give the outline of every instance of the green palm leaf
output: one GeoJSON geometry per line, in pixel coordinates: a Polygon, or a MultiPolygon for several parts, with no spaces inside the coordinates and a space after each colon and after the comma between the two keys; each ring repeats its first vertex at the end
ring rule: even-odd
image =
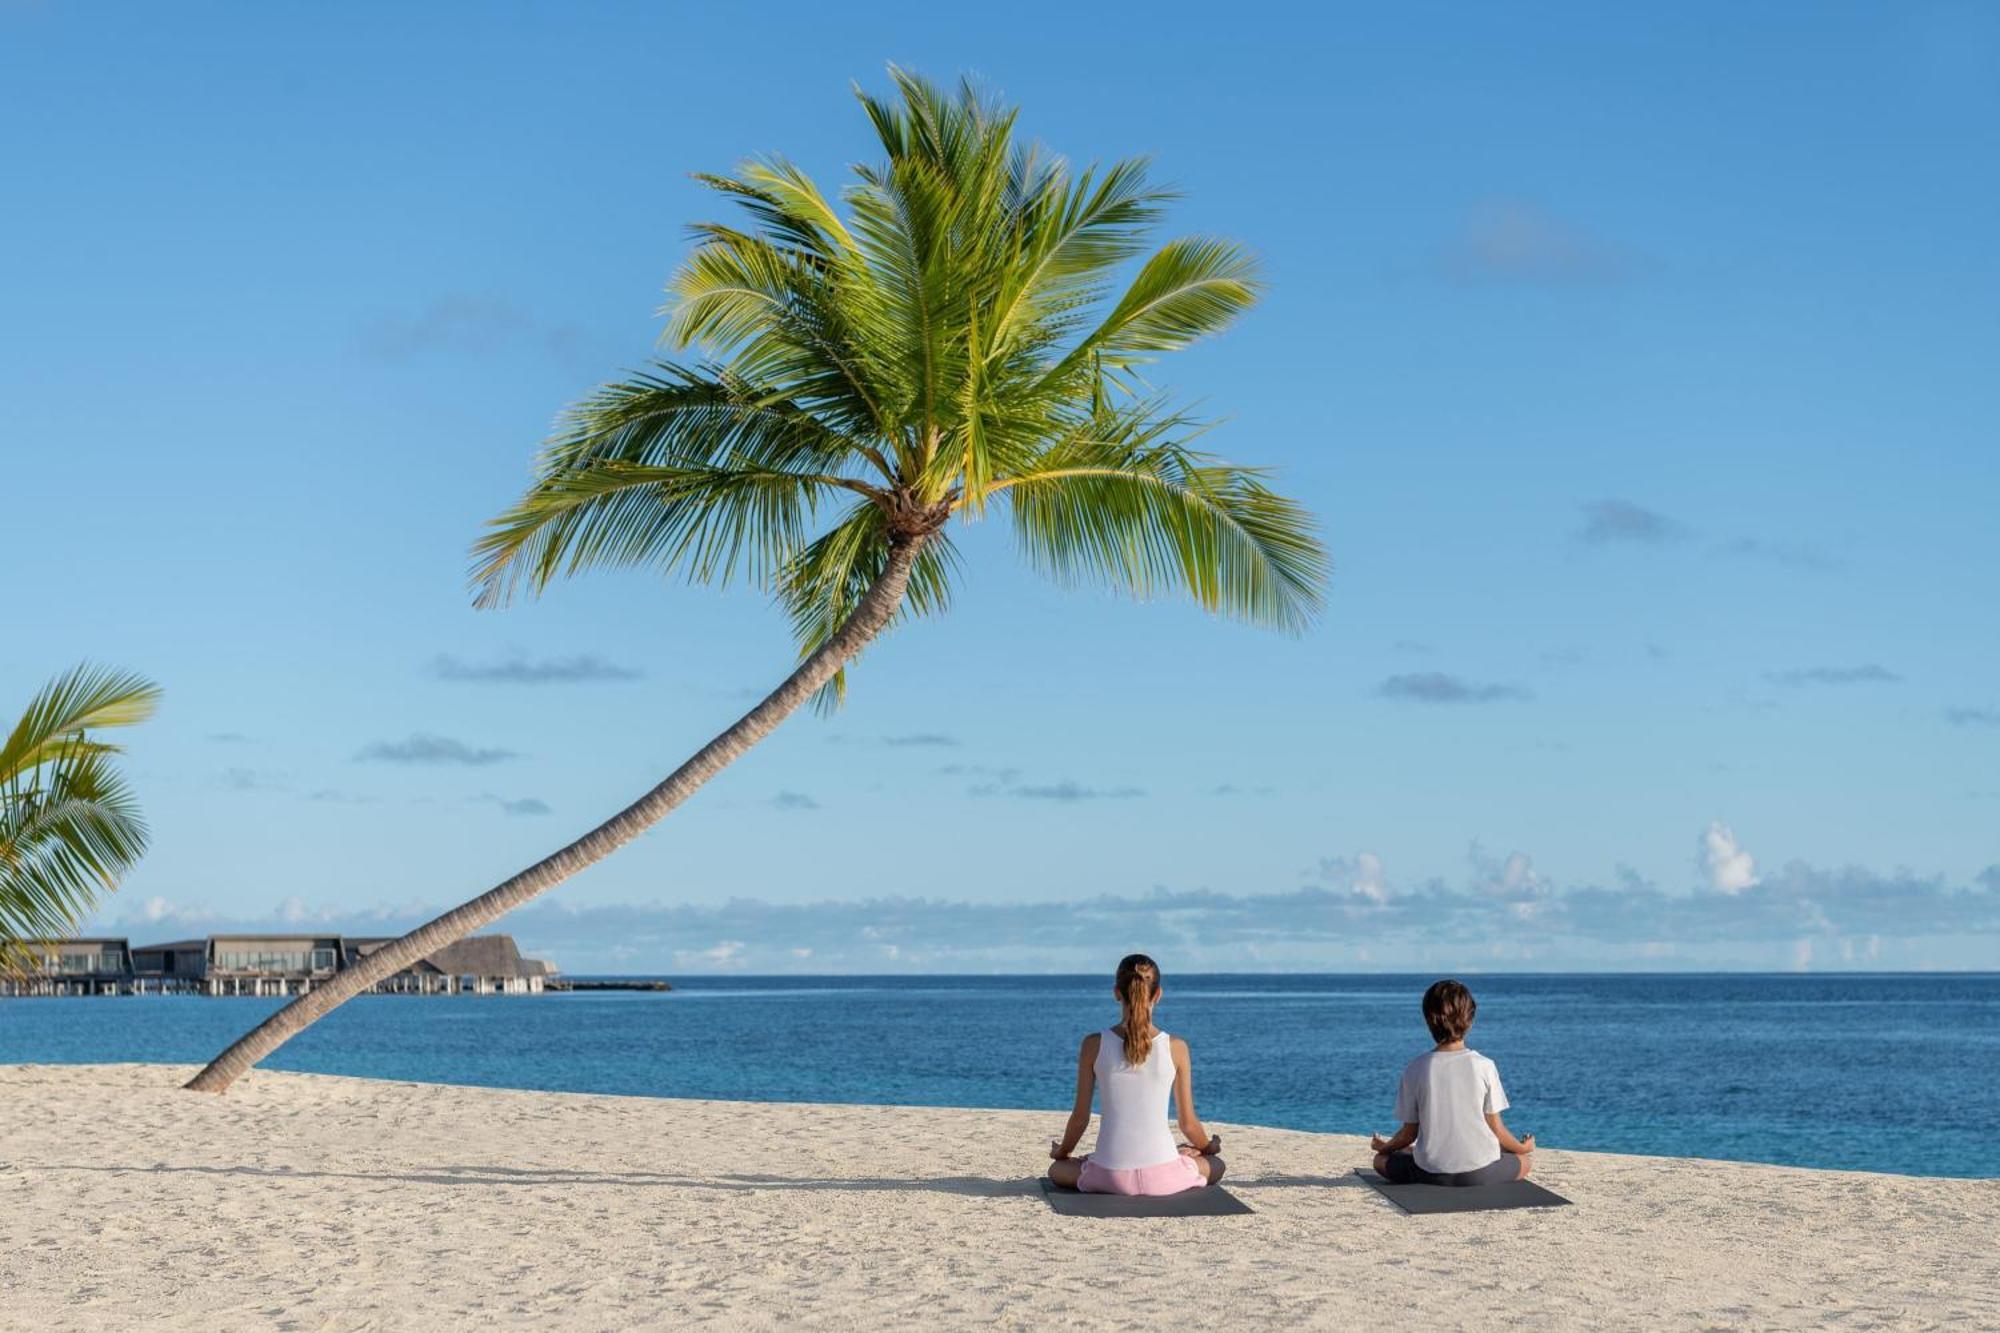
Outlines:
{"type": "Polygon", "coordinates": [[[135,801],[112,761],[120,748],[96,738],[103,729],[135,725],[150,716],[158,703],[159,689],[136,675],[85,665],[66,672],[36,694],[0,748],[0,967],[17,968],[27,962],[25,943],[67,935],[144,851],[148,835],[135,801]]]}
{"type": "Polygon", "coordinates": [[[1098,579],[1145,599],[1170,588],[1184,591],[1210,611],[1295,632],[1308,626],[1321,609],[1327,562],[1303,508],[1267,487],[1262,472],[1228,464],[1190,449],[1178,438],[1191,424],[1179,417],[1152,415],[1143,404],[1120,411],[1098,411],[1048,448],[1036,463],[998,485],[1012,506],[1016,537],[1033,563],[1062,582],[1098,579]]]}

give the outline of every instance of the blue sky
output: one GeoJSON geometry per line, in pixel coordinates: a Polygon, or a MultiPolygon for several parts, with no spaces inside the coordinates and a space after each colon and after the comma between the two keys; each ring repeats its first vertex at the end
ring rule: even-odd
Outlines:
{"type": "Polygon", "coordinates": [[[510,927],[569,969],[1022,970],[1093,968],[1142,945],[1186,968],[1990,966],[2000,929],[2000,629],[1996,629],[2000,294],[2000,13],[1968,5],[1180,7],[1091,19],[1071,5],[158,6],[0,2],[0,432],[12,559],[0,702],[84,657],[147,671],[169,692],[131,757],[157,843],[102,918],[135,937],[295,919],[375,929],[466,898],[596,822],[714,733],[792,660],[783,620],[757,597],[601,574],[504,612],[474,612],[463,584],[470,540],[518,491],[550,418],[593,384],[649,356],[685,224],[718,211],[686,175],[775,149],[831,182],[870,147],[849,83],[879,87],[891,59],[944,78],[971,71],[1024,107],[1024,127],[1076,160],[1144,153],[1188,195],[1167,229],[1233,235],[1264,255],[1271,295],[1230,335],[1177,359],[1170,382],[1223,418],[1216,451],[1270,466],[1320,515],[1337,566],[1325,623],[1300,640],[1035,581],[996,528],[968,533],[969,577],[951,619],[909,627],[868,655],[840,717],[798,719],[656,832],[510,927]]]}

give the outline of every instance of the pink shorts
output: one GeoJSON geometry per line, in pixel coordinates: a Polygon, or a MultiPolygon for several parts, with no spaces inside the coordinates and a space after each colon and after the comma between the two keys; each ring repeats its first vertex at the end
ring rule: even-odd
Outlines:
{"type": "Polygon", "coordinates": [[[1112,1169],[1101,1166],[1087,1157],[1082,1166],[1078,1183],[1079,1190],[1086,1192],[1138,1196],[1163,1196],[1201,1187],[1207,1183],[1195,1161],[1186,1155],[1178,1155],[1169,1161],[1137,1169],[1112,1169]]]}

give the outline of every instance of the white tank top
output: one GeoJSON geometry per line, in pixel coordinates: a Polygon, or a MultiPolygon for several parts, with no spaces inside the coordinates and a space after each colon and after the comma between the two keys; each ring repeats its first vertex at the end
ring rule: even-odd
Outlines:
{"type": "Polygon", "coordinates": [[[1178,1152],[1166,1115],[1175,1077],[1170,1035],[1157,1031],[1148,1059],[1136,1068],[1126,1063],[1123,1038],[1108,1029],[1100,1034],[1100,1046],[1094,1066],[1100,1116],[1098,1136],[1089,1160],[1111,1170],[1141,1169],[1171,1161],[1178,1152]]]}

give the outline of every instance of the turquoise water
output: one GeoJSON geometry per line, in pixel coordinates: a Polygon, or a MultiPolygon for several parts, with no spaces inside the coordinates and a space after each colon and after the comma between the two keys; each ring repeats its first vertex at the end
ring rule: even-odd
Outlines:
{"type": "MultiPolygon", "coordinates": [[[[1514,1106],[1507,1123],[1548,1146],[1958,1176],[2000,1176],[2000,975],[1784,976],[1532,976],[1471,978],[1481,1009],[1470,1043],[1496,1060],[1514,1106]]],[[[364,997],[337,1011],[272,1057],[271,1068],[507,1087],[682,1097],[1048,1109],[1053,1135],[1069,1102],[1078,1037],[1117,1020],[1107,978],[1045,977],[674,979],[675,992],[495,997],[364,997]]],[[[1427,977],[1169,976],[1159,1022],[1193,1044],[1197,1109],[1215,1119],[1342,1133],[1389,1132],[1396,1075],[1428,1043],[1417,1008],[1427,977]]],[[[277,1001],[188,997],[0,1000],[0,1062],[202,1061],[275,1008],[277,1001]]]]}

